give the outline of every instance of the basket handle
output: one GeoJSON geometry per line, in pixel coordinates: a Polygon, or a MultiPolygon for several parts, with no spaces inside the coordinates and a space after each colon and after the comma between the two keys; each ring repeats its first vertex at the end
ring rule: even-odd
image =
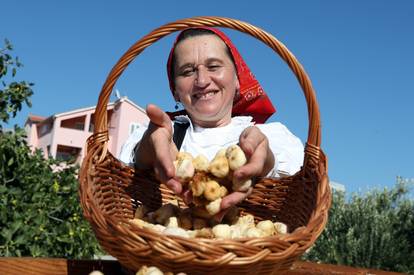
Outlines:
{"type": "MultiPolygon", "coordinates": [[[[224,27],[240,31],[248,34],[260,40],[271,48],[285,61],[297,78],[303,91],[307,103],[309,123],[307,145],[314,148],[309,151],[317,152],[321,143],[320,115],[315,93],[309,78],[302,66],[291,52],[280,42],[272,35],[248,23],[229,18],[211,16],[205,17],[203,16],[184,19],[180,20],[161,26],[139,40],[127,50],[111,70],[102,88],[98,101],[95,113],[95,124],[94,135],[101,134],[107,131],[107,112],[106,107],[109,101],[110,95],[115,84],[122,73],[131,62],[146,48],[163,37],[173,32],[181,30],[190,27],[208,26],[211,27],[224,27]]],[[[104,141],[106,144],[109,138],[106,133],[106,140],[104,141]]],[[[305,154],[307,154],[309,150],[305,150],[305,154]]]]}

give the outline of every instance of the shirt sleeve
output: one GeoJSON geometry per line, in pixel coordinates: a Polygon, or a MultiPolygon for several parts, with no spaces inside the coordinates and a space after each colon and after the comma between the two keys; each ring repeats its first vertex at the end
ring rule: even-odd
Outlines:
{"type": "Polygon", "coordinates": [[[135,154],[134,150],[136,145],[141,139],[147,129],[146,125],[141,127],[135,128],[135,129],[122,146],[121,149],[118,159],[129,166],[134,166],[135,158],[135,154]]]}
{"type": "Polygon", "coordinates": [[[277,122],[273,122],[266,124],[257,124],[256,126],[265,134],[269,141],[270,148],[275,156],[275,166],[273,170],[269,174],[269,176],[278,177],[288,176],[294,174],[300,170],[303,164],[304,154],[304,147],[300,139],[290,132],[288,128],[281,123],[277,122]]]}

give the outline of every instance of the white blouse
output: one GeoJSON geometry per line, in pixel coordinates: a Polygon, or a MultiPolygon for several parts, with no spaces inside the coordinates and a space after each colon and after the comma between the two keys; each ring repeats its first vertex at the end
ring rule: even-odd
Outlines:
{"type": "MultiPolygon", "coordinates": [[[[281,123],[277,122],[273,122],[265,124],[254,124],[251,116],[241,116],[233,117],[230,124],[222,127],[212,128],[202,128],[192,124],[188,116],[178,116],[175,123],[184,123],[189,122],[190,124],[186,132],[180,151],[190,152],[194,157],[199,154],[203,154],[211,161],[217,152],[221,149],[238,143],[240,135],[245,128],[256,125],[268,139],[270,148],[275,156],[275,166],[268,176],[278,177],[292,175],[301,169],[302,164],[303,166],[304,150],[303,145],[299,138],[295,136],[281,123]]],[[[123,162],[132,166],[134,162],[134,148],[144,134],[146,127],[142,127],[135,130],[129,137],[121,149],[119,159],[123,162]]]]}

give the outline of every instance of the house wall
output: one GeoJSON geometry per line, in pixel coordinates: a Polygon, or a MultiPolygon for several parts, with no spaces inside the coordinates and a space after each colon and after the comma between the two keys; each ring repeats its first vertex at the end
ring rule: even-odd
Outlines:
{"type": "MultiPolygon", "coordinates": [[[[56,114],[51,121],[47,121],[50,125],[50,130],[41,136],[39,134],[37,124],[30,122],[25,126],[28,137],[28,143],[34,147],[42,149],[46,158],[50,155],[56,157],[58,145],[81,148],[79,159],[82,161],[86,153],[86,139],[94,133],[90,130],[90,124],[93,124],[94,108],[90,108],[82,110],[71,112],[56,114]],[[83,129],[72,129],[77,128],[83,123],[83,129]]],[[[108,107],[108,132],[109,136],[108,147],[111,153],[117,158],[122,146],[128,137],[131,123],[138,123],[141,125],[147,125],[149,120],[144,110],[130,101],[126,98],[122,98],[108,107]]]]}
{"type": "Polygon", "coordinates": [[[54,143],[61,145],[83,148],[85,144],[86,139],[91,135],[88,131],[72,129],[57,127],[57,128],[54,132],[54,143]]]}
{"type": "Polygon", "coordinates": [[[64,115],[55,119],[55,125],[53,131],[53,152],[52,156],[56,158],[57,146],[60,145],[81,148],[80,155],[80,159],[82,159],[86,153],[85,151],[86,147],[86,141],[88,137],[92,134],[89,130],[90,117],[95,110],[86,110],[88,111],[79,112],[68,115],[64,115]],[[83,122],[83,129],[72,129],[66,127],[74,127],[76,122],[82,124],[83,122]]]}
{"type": "Polygon", "coordinates": [[[114,109],[115,110],[110,123],[111,127],[110,126],[111,131],[109,132],[110,136],[111,143],[109,147],[112,154],[117,158],[120,153],[122,146],[125,142],[129,136],[129,132],[131,123],[137,123],[143,125],[148,125],[149,120],[145,112],[142,108],[136,106],[129,101],[122,99],[116,103],[114,109]]]}
{"type": "Polygon", "coordinates": [[[25,130],[27,135],[27,139],[26,139],[28,144],[32,149],[33,151],[38,145],[38,136],[36,124],[32,122],[29,122],[29,123],[25,125],[25,130]]]}
{"type": "Polygon", "coordinates": [[[51,149],[52,141],[52,132],[50,132],[44,135],[40,138],[39,139],[37,144],[36,147],[37,148],[41,149],[43,151],[45,159],[46,158],[48,158],[49,154],[51,154],[52,153],[48,151],[48,146],[50,147],[49,151],[53,150],[51,149]]]}

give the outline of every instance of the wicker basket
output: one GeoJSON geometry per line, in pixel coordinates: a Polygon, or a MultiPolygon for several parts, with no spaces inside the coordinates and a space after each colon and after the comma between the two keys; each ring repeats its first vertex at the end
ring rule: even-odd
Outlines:
{"type": "Polygon", "coordinates": [[[90,223],[98,240],[105,251],[117,258],[124,267],[137,271],[144,264],[157,266],[164,271],[183,272],[190,274],[278,274],[289,269],[294,261],[310,248],[321,233],[326,223],[331,200],[331,195],[328,182],[326,157],[320,148],[320,121],[318,105],[311,83],[303,68],[285,46],[271,35],[260,29],[247,23],[232,19],[217,17],[195,17],[174,22],[160,27],[138,41],[126,52],[114,67],[107,78],[100,94],[95,114],[95,132],[87,141],[87,152],[79,175],[81,204],[86,218],[90,223]],[[249,198],[241,204],[242,214],[252,214],[256,220],[268,219],[280,221],[288,225],[289,234],[280,236],[226,240],[196,238],[192,239],[164,235],[128,224],[128,220],[134,217],[134,211],[140,203],[153,210],[172,200],[180,200],[168,189],[157,181],[151,171],[136,171],[124,165],[108,152],[108,131],[106,106],[115,83],[129,63],[148,46],[170,33],[194,26],[226,27],[246,33],[262,41],[276,52],[289,66],[299,81],[307,101],[309,124],[308,138],[305,148],[305,157],[303,166],[297,174],[282,179],[264,178],[258,182],[249,198]]]}

